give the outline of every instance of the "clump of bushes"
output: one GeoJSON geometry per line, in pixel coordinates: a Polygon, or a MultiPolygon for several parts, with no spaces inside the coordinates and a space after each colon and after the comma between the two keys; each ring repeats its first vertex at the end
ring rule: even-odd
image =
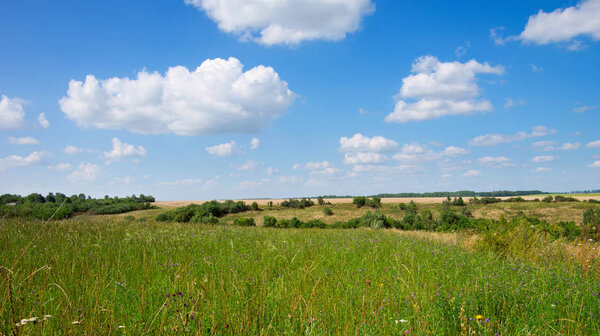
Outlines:
{"type": "Polygon", "coordinates": [[[324,207],[323,209],[323,213],[327,216],[332,216],[334,214],[331,208],[329,207],[324,207]]]}
{"type": "Polygon", "coordinates": [[[315,204],[314,203],[311,199],[303,198],[299,200],[297,199],[290,199],[282,202],[279,204],[283,207],[290,208],[302,209],[313,206],[315,204]]]}
{"type": "Polygon", "coordinates": [[[105,196],[103,199],[94,199],[82,193],[78,195],[73,195],[69,197],[62,193],[50,193],[46,196],[37,193],[33,193],[24,197],[17,195],[5,194],[0,196],[0,217],[19,217],[41,219],[46,220],[54,215],[53,219],[60,219],[69,218],[79,214],[117,214],[146,209],[156,208],[150,204],[155,201],[154,197],[141,194],[140,196],[134,195],[122,198],[105,196]]]}
{"type": "Polygon", "coordinates": [[[379,197],[367,198],[363,196],[358,196],[353,198],[353,204],[354,204],[359,208],[363,207],[364,206],[369,206],[373,208],[380,208],[381,206],[381,198],[379,197]]]}
{"type": "Polygon", "coordinates": [[[236,202],[229,200],[224,202],[212,201],[204,203],[200,205],[194,204],[169,210],[157,215],[155,219],[161,222],[188,222],[214,224],[218,222],[218,218],[226,215],[231,214],[249,211],[251,209],[244,202],[240,201],[236,202]]]}
{"type": "Polygon", "coordinates": [[[253,218],[239,217],[241,218],[236,218],[233,220],[233,224],[237,226],[256,226],[255,222],[253,218]]]}

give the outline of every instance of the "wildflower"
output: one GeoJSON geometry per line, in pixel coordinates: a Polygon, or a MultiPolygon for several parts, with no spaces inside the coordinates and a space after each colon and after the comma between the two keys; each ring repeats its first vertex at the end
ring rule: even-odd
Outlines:
{"type": "Polygon", "coordinates": [[[409,321],[402,319],[399,320],[395,320],[395,321],[396,324],[401,323],[405,323],[409,321]]]}
{"type": "Polygon", "coordinates": [[[476,317],[474,317],[478,320],[480,320],[484,317],[481,315],[476,315],[476,317]]]}
{"type": "Polygon", "coordinates": [[[122,329],[126,327],[122,325],[121,325],[117,327],[120,329],[122,329]]]}
{"type": "Polygon", "coordinates": [[[72,324],[75,325],[79,325],[80,323],[80,321],[73,321],[72,324]]]}
{"type": "Polygon", "coordinates": [[[371,281],[370,280],[366,280],[366,284],[370,286],[371,285],[371,281]]]}
{"type": "Polygon", "coordinates": [[[382,283],[379,285],[382,287],[385,285],[382,283]]]}

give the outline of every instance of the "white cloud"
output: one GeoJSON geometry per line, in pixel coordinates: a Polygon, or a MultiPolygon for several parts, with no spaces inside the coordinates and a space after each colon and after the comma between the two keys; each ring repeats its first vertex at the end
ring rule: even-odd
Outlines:
{"type": "Polygon", "coordinates": [[[596,141],[591,142],[585,145],[586,148],[590,148],[595,149],[600,148],[600,140],[596,140],[596,141]]]}
{"type": "Polygon", "coordinates": [[[598,160],[594,161],[591,165],[590,163],[589,167],[594,168],[600,168],[600,160],[598,160]]]}
{"type": "Polygon", "coordinates": [[[546,172],[551,171],[551,168],[543,167],[539,167],[532,170],[534,172],[546,172]]]}
{"type": "Polygon", "coordinates": [[[387,156],[379,153],[369,152],[359,152],[357,153],[345,153],[345,157],[343,162],[350,165],[365,164],[382,163],[388,160],[387,156]]]}
{"type": "Polygon", "coordinates": [[[511,167],[515,166],[511,159],[504,156],[493,157],[491,156],[484,156],[486,157],[478,158],[477,161],[481,164],[486,165],[494,167],[511,167]]]}
{"type": "Polygon", "coordinates": [[[266,174],[271,175],[280,173],[279,172],[279,170],[275,168],[271,167],[268,167],[266,170],[266,174]]]}
{"type": "Polygon", "coordinates": [[[476,137],[468,141],[470,146],[494,146],[506,143],[516,142],[524,140],[531,138],[540,137],[550,134],[555,133],[555,130],[550,129],[544,126],[537,126],[532,128],[532,133],[520,132],[513,134],[508,135],[496,134],[488,134],[476,137]]]}
{"type": "Polygon", "coordinates": [[[25,157],[20,156],[16,155],[11,155],[4,158],[0,158],[0,171],[4,171],[12,168],[23,167],[38,163],[42,161],[47,154],[42,151],[35,151],[25,157]]]}
{"type": "Polygon", "coordinates": [[[71,155],[79,153],[83,151],[82,149],[75,146],[69,145],[67,145],[63,150],[64,153],[71,155]]]}
{"type": "Polygon", "coordinates": [[[538,163],[550,162],[558,159],[558,157],[549,155],[547,156],[536,156],[530,160],[533,162],[538,163]]]}
{"type": "Polygon", "coordinates": [[[308,162],[305,164],[295,164],[293,167],[294,170],[301,169],[315,170],[328,168],[332,164],[328,161],[323,161],[321,162],[308,162]]]}
{"type": "Polygon", "coordinates": [[[490,29],[490,37],[493,41],[495,45],[505,45],[507,42],[516,40],[517,38],[513,36],[508,37],[504,37],[502,33],[501,32],[506,28],[501,26],[502,27],[498,27],[490,29]]]}
{"type": "Polygon", "coordinates": [[[430,149],[425,145],[414,142],[408,144],[404,144],[399,152],[393,156],[394,159],[400,161],[421,161],[419,162],[438,160],[443,159],[449,157],[453,157],[465,155],[469,153],[469,151],[460,147],[450,146],[439,152],[436,152],[430,149]]]}
{"type": "Polygon", "coordinates": [[[592,110],[596,109],[599,107],[596,105],[592,106],[580,106],[573,109],[573,112],[576,113],[581,113],[592,110]]]}
{"type": "Polygon", "coordinates": [[[478,177],[482,175],[482,173],[480,171],[476,170],[470,170],[466,172],[461,176],[466,177],[478,177]]]}
{"type": "Polygon", "coordinates": [[[237,166],[237,169],[240,170],[251,170],[256,168],[257,167],[259,163],[255,161],[251,160],[247,160],[244,164],[237,166]]]}
{"type": "Polygon", "coordinates": [[[270,67],[258,66],[244,72],[240,61],[232,57],[227,60],[219,59],[206,60],[196,69],[190,72],[185,66],[170,67],[164,76],[158,73],[139,72],[136,79],[116,77],[100,81],[92,75],[87,75],[85,82],[70,80],[67,96],[60,99],[60,105],[67,118],[74,120],[80,127],[93,127],[103,129],[124,129],[143,134],[172,133],[183,135],[199,135],[236,132],[245,133],[256,131],[284,112],[296,98],[296,94],[289,90],[286,82],[281,80],[276,72],[270,67]]]}
{"type": "Polygon", "coordinates": [[[9,144],[18,145],[33,145],[40,144],[40,142],[36,139],[32,137],[22,137],[18,138],[12,137],[10,137],[8,138],[9,144]]]}
{"type": "Polygon", "coordinates": [[[146,149],[141,146],[136,146],[122,142],[119,138],[113,138],[112,143],[113,147],[111,151],[103,153],[102,158],[106,160],[105,162],[107,165],[112,163],[126,159],[133,159],[146,156],[146,149]]]}
{"type": "Polygon", "coordinates": [[[85,184],[94,182],[98,179],[102,172],[102,169],[98,165],[90,163],[85,164],[81,162],[77,169],[67,176],[67,179],[72,183],[81,184],[85,184]]]}
{"type": "Polygon", "coordinates": [[[257,149],[260,145],[260,140],[257,138],[253,138],[252,140],[251,138],[250,146],[251,144],[251,149],[253,150],[257,149]]]}
{"type": "Polygon", "coordinates": [[[273,45],[277,44],[296,45],[303,41],[318,40],[324,40],[337,41],[345,38],[348,33],[354,32],[359,29],[362,18],[375,11],[375,5],[369,0],[310,0],[306,1],[284,0],[273,1],[269,0],[184,0],[184,2],[206,12],[209,18],[216,22],[222,31],[235,34],[244,40],[253,40],[264,45],[273,45]]]}
{"type": "Polygon", "coordinates": [[[387,139],[381,136],[374,136],[370,138],[358,133],[350,138],[344,137],[340,138],[340,151],[345,152],[388,152],[396,150],[398,146],[398,143],[392,140],[387,139]]]}
{"type": "Polygon", "coordinates": [[[19,98],[9,98],[2,94],[0,101],[0,129],[4,130],[17,129],[22,128],[25,124],[25,113],[23,108],[24,100],[19,98]]]}
{"type": "Polygon", "coordinates": [[[413,63],[412,70],[413,74],[403,79],[403,84],[400,90],[399,97],[393,112],[386,116],[385,121],[403,123],[413,121],[419,121],[439,118],[443,116],[469,115],[479,112],[493,111],[493,107],[488,100],[477,100],[480,94],[480,89],[476,82],[476,74],[492,74],[501,75],[505,72],[503,66],[491,66],[487,63],[479,63],[475,60],[471,60],[465,63],[455,62],[441,62],[434,56],[421,56],[413,63]],[[402,99],[413,99],[415,102],[407,102],[402,99]]]}
{"type": "MultiPolygon", "coordinates": [[[[540,10],[537,14],[530,16],[527,24],[523,32],[519,35],[519,39],[526,43],[533,43],[541,45],[552,43],[567,43],[580,36],[588,36],[595,40],[600,40],[600,7],[600,0],[584,0],[574,6],[563,9],[557,9],[549,13],[544,12],[540,10]]],[[[581,41],[575,41],[567,46],[573,50],[582,49],[581,41]]]]}
{"type": "Polygon", "coordinates": [[[45,116],[45,113],[41,113],[38,115],[38,119],[37,119],[40,126],[46,129],[50,127],[50,123],[49,122],[45,116]]]}
{"type": "Polygon", "coordinates": [[[577,142],[575,143],[567,143],[563,144],[560,148],[562,150],[577,150],[581,147],[581,143],[577,142]]]}
{"type": "Polygon", "coordinates": [[[558,142],[557,141],[547,140],[543,141],[537,141],[532,144],[533,147],[545,147],[554,145],[558,142]]]}
{"type": "Polygon", "coordinates": [[[59,164],[48,166],[49,170],[50,169],[58,171],[67,171],[72,169],[72,165],[68,163],[57,163],[59,164]]]}
{"type": "Polygon", "coordinates": [[[505,101],[504,108],[506,109],[511,108],[515,106],[522,106],[525,104],[525,100],[522,99],[514,100],[511,98],[506,98],[505,101]]]}
{"type": "Polygon", "coordinates": [[[216,157],[228,157],[233,155],[239,152],[240,150],[237,146],[236,142],[234,141],[230,141],[230,142],[209,147],[206,147],[206,150],[211,156],[216,157]]]}

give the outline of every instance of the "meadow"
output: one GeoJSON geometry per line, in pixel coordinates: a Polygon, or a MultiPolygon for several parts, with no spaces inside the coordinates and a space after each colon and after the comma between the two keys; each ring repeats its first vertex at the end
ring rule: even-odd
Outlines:
{"type": "MultiPolygon", "coordinates": [[[[539,244],[516,240],[510,253],[499,253],[479,243],[480,237],[476,233],[354,229],[282,229],[261,227],[264,215],[285,219],[296,217],[302,220],[320,219],[328,224],[360,216],[372,209],[355,207],[351,204],[333,204],[299,209],[261,206],[260,210],[225,215],[214,225],[154,221],[164,209],[148,209],[120,215],[89,215],[50,222],[15,218],[0,220],[0,335],[189,335],[547,335],[598,335],[600,331],[600,283],[596,242],[556,240],[551,242],[534,237],[539,244]],[[243,217],[256,219],[257,228],[232,226],[234,219],[243,217]],[[324,214],[323,207],[331,208],[333,215],[324,214]]],[[[526,202],[468,205],[474,217],[536,216],[553,223],[563,219],[580,222],[586,209],[598,209],[599,204],[526,202]]],[[[405,213],[397,204],[383,204],[379,211],[400,221],[405,213]]],[[[418,205],[439,215],[440,204],[418,205]]]]}

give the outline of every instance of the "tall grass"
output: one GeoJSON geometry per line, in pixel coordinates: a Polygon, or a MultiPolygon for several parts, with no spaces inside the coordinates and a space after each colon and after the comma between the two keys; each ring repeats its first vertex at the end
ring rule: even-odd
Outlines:
{"type": "Polygon", "coordinates": [[[532,334],[597,335],[600,331],[600,283],[577,264],[558,257],[549,257],[536,263],[503,258],[492,252],[470,252],[456,245],[398,234],[392,231],[251,228],[111,220],[99,221],[70,220],[50,223],[0,220],[0,264],[11,270],[0,269],[0,333],[7,335],[73,334],[102,335],[214,334],[253,335],[391,335],[414,334],[459,335],[532,334]],[[21,250],[38,234],[35,244],[25,251],[21,250]],[[16,323],[37,316],[41,322],[16,323]]]}

